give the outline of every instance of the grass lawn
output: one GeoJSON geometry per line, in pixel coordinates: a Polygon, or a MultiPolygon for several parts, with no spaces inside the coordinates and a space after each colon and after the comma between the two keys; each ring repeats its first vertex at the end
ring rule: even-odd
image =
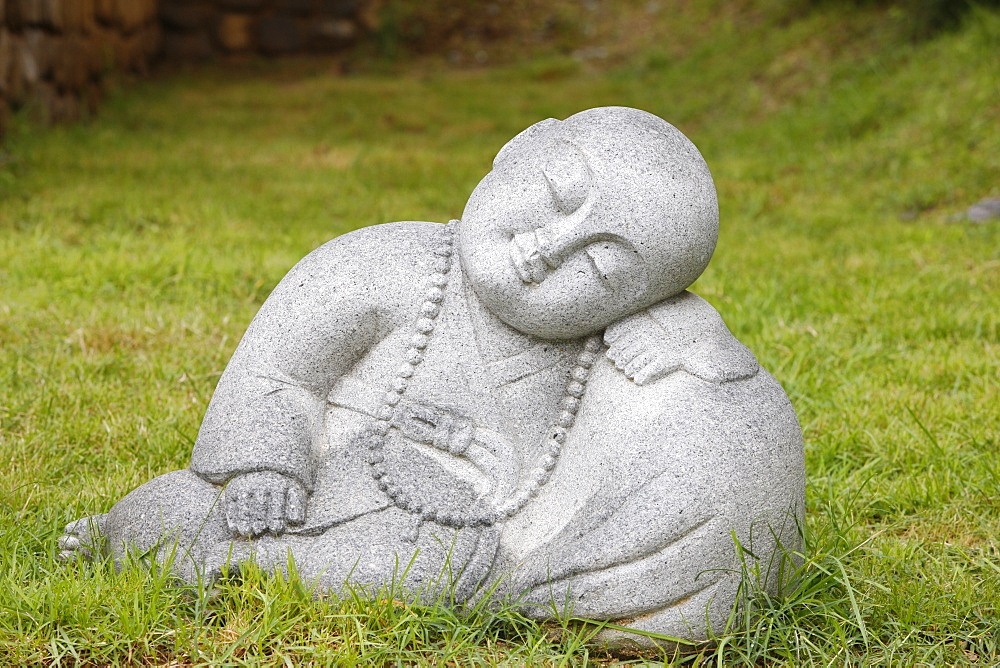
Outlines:
{"type": "Polygon", "coordinates": [[[301,584],[251,573],[208,596],[170,586],[162,576],[137,568],[117,574],[106,564],[58,564],[53,557],[62,526],[76,517],[105,511],[128,491],[159,474],[185,466],[211,391],[243,331],[270,290],[299,257],[330,238],[357,227],[401,219],[444,221],[460,215],[466,198],[503,142],[534,121],[607,103],[643,107],[674,123],[700,147],[716,177],[722,214],[722,235],[713,263],[693,289],[710,301],[788,391],[805,431],[807,475],[807,553],[798,588],[782,601],[748,595],[748,614],[713,646],[677,661],[730,664],[997,665],[1000,653],[1000,223],[957,222],[954,216],[982,197],[1000,195],[1000,15],[976,10],[959,29],[916,44],[899,37],[892,12],[862,7],[791,12],[768,2],[714,3],[646,16],[646,3],[629,4],[628,48],[587,63],[555,51],[501,66],[459,70],[427,58],[405,64],[377,62],[344,77],[323,61],[256,62],[167,73],[114,94],[93,122],[46,131],[21,121],[0,156],[0,664],[400,663],[569,664],[612,661],[584,644],[591,627],[541,627],[508,610],[455,613],[393,601],[315,600],[301,584]],[[653,39],[652,27],[677,38],[653,39]]]}

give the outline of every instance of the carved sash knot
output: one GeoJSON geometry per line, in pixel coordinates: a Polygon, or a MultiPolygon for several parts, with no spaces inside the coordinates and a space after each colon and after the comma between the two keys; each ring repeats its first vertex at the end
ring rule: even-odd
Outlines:
{"type": "Polygon", "coordinates": [[[391,422],[406,438],[422,444],[432,446],[455,455],[463,455],[468,449],[474,438],[476,428],[470,419],[445,408],[411,402],[400,402],[391,422]]]}

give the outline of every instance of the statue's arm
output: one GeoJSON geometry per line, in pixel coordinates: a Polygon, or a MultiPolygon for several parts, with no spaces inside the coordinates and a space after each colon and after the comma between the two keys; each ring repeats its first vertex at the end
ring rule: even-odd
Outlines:
{"type": "Polygon", "coordinates": [[[238,474],[266,471],[291,477],[308,492],[313,484],[312,446],[322,437],[327,395],[338,378],[350,370],[373,346],[409,316],[405,312],[407,285],[420,284],[411,275],[418,271],[411,258],[422,256],[417,246],[426,226],[396,224],[368,228],[337,238],[308,255],[291,270],[270,295],[254,319],[222,375],[206,413],[193,452],[191,468],[208,481],[222,485],[238,474]],[[387,272],[383,266],[393,266],[394,272],[387,272]]]}
{"type": "Polygon", "coordinates": [[[311,448],[321,429],[325,395],[336,378],[350,368],[379,336],[379,321],[376,304],[366,303],[356,286],[356,269],[336,240],[305,257],[279,283],[252,322],[221,377],[204,418],[192,456],[192,470],[213,483],[225,483],[236,474],[267,470],[292,477],[309,490],[312,484],[311,448]]]}

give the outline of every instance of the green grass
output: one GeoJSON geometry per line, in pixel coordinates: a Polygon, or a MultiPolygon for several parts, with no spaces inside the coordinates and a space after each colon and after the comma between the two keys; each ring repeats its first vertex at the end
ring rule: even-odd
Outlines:
{"type": "Polygon", "coordinates": [[[398,601],[315,600],[303,584],[249,573],[209,596],[171,586],[163,576],[135,568],[116,575],[107,564],[62,566],[54,561],[56,539],[67,521],[108,508],[127,491],[161,473],[184,466],[212,389],[243,330],[272,287],[300,256],[337,234],[365,225],[400,219],[446,220],[461,214],[465,199],[505,140],[534,121],[602,104],[641,106],[675,123],[701,147],[717,180],[723,231],[713,264],[695,286],[784,385],[799,413],[806,439],[808,549],[798,588],[780,601],[753,591],[749,573],[746,616],[712,647],[683,659],[693,664],[996,665],[1000,657],[1000,225],[953,222],[953,215],[1000,188],[1000,15],[976,10],[959,30],[916,44],[900,39],[891,11],[859,7],[842,17],[835,7],[795,12],[764,1],[695,6],[644,17],[643,2],[627,9],[641,26],[600,68],[554,52],[503,67],[458,71],[429,62],[369,65],[350,77],[332,76],[329,63],[300,61],[175,72],[115,93],[94,122],[46,131],[20,122],[0,160],[0,664],[400,663],[571,664],[610,660],[583,644],[593,627],[542,628],[509,609],[457,613],[398,601]],[[650,26],[672,30],[670,40],[651,38],[650,26]]]}

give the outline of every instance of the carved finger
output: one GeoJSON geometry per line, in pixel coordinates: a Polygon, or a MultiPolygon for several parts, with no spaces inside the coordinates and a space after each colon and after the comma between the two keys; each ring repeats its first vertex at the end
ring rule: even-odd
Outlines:
{"type": "Polygon", "coordinates": [[[239,498],[239,494],[238,489],[230,487],[226,492],[232,492],[228,495],[227,502],[227,514],[229,518],[231,530],[237,535],[241,536],[245,535],[243,529],[243,513],[242,504],[239,498]]]}
{"type": "Polygon", "coordinates": [[[252,494],[247,490],[239,490],[237,497],[237,513],[238,533],[242,536],[248,537],[252,536],[252,527],[251,520],[253,508],[252,507],[252,494]]]}
{"type": "Polygon", "coordinates": [[[636,358],[644,352],[650,349],[649,343],[646,337],[640,334],[634,334],[628,338],[622,349],[622,354],[630,361],[636,358]]]}
{"type": "Polygon", "coordinates": [[[630,337],[626,338],[620,339],[607,350],[606,355],[617,366],[625,363],[628,361],[624,353],[626,346],[630,339],[630,337]]]}
{"type": "Polygon", "coordinates": [[[611,346],[617,343],[621,344],[634,337],[636,329],[632,324],[636,317],[632,317],[618,322],[608,327],[605,331],[604,336],[604,340],[607,345],[611,346]]]}
{"type": "Polygon", "coordinates": [[[297,484],[293,484],[288,487],[287,496],[286,516],[289,522],[293,524],[302,524],[305,520],[305,494],[301,487],[297,484]]]}
{"type": "Polygon", "coordinates": [[[230,531],[235,534],[239,534],[239,508],[236,493],[228,486],[225,493],[225,508],[227,525],[230,531]]]}
{"type": "Polygon", "coordinates": [[[285,490],[279,488],[273,491],[268,495],[267,518],[267,524],[266,528],[275,535],[280,535],[283,531],[285,527],[285,490]]]}
{"type": "Polygon", "coordinates": [[[616,367],[622,370],[635,358],[637,354],[643,350],[643,346],[636,346],[631,336],[628,340],[621,342],[615,346],[614,350],[609,350],[608,355],[609,359],[615,363],[616,367]]]}
{"type": "Polygon", "coordinates": [[[251,533],[249,535],[253,537],[261,535],[267,528],[267,518],[269,511],[269,490],[256,490],[251,494],[252,500],[249,508],[250,512],[249,521],[250,529],[251,533]]]}
{"type": "Polygon", "coordinates": [[[612,347],[617,355],[632,358],[638,351],[648,347],[646,338],[633,329],[627,331],[616,340],[612,347]]]}
{"type": "Polygon", "coordinates": [[[647,350],[643,350],[634,358],[629,362],[628,362],[623,370],[628,377],[633,379],[638,372],[649,365],[650,363],[654,362],[657,356],[647,350]]]}
{"type": "Polygon", "coordinates": [[[657,356],[650,364],[637,371],[633,379],[636,384],[641,386],[654,381],[666,375],[667,367],[661,358],[657,356]]]}

